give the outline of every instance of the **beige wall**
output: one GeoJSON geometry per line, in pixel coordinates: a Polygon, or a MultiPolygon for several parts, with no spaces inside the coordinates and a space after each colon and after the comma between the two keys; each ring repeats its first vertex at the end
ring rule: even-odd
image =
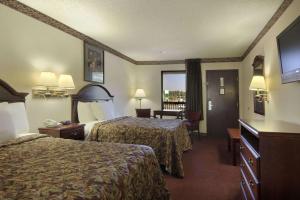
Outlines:
{"type": "MultiPolygon", "coordinates": [[[[36,84],[40,71],[52,71],[58,74],[62,73],[71,74],[75,81],[76,88],[75,92],[80,88],[87,83],[83,81],[83,42],[54,28],[6,7],[0,4],[0,23],[1,27],[0,38],[0,78],[8,82],[19,91],[26,92],[31,92],[31,88],[36,84]]],[[[266,104],[266,118],[271,119],[278,119],[300,123],[300,107],[296,105],[300,102],[299,83],[281,84],[279,60],[276,44],[276,36],[299,15],[300,1],[294,1],[292,4],[274,26],[251,52],[242,63],[219,63],[203,64],[203,76],[204,108],[206,108],[206,101],[205,70],[228,69],[239,69],[240,81],[240,100],[241,116],[247,118],[256,117],[261,117],[253,114],[253,106],[252,95],[248,89],[252,75],[252,69],[251,65],[254,57],[260,54],[265,56],[265,69],[266,77],[270,94],[270,102],[266,104]]],[[[134,107],[138,107],[138,103],[133,97],[136,88],[143,88],[148,96],[143,102],[143,107],[150,107],[153,109],[160,109],[161,70],[183,70],[185,65],[136,66],[106,52],[105,57],[105,85],[115,97],[115,103],[119,114],[125,114],[134,115],[134,107]]],[[[30,94],[27,98],[27,106],[31,129],[31,131],[36,131],[38,127],[42,125],[42,121],[47,118],[52,118],[56,120],[70,119],[70,99],[32,99],[30,94]]],[[[206,121],[201,122],[201,131],[206,133],[206,121]]]]}
{"type": "Polygon", "coordinates": [[[283,15],[250,53],[242,63],[242,77],[244,82],[243,87],[244,106],[243,107],[243,117],[248,118],[265,118],[253,113],[253,97],[248,88],[252,77],[252,65],[253,60],[256,55],[265,55],[265,74],[267,85],[269,92],[269,103],[265,103],[266,109],[265,119],[274,119],[287,121],[296,123],[300,123],[300,108],[299,104],[300,100],[300,83],[298,82],[286,84],[281,84],[280,69],[280,62],[277,48],[276,37],[294,20],[299,16],[300,1],[293,1],[293,2],[283,15]]]}
{"type": "MultiPolygon", "coordinates": [[[[146,91],[147,98],[143,100],[142,105],[145,108],[151,108],[152,110],[157,109],[161,109],[161,71],[174,70],[184,70],[185,68],[184,64],[178,64],[174,65],[161,65],[141,66],[137,66],[137,74],[136,81],[137,87],[142,88],[146,91]]],[[[204,119],[200,124],[201,128],[201,132],[205,133],[207,132],[206,127],[206,78],[205,73],[206,75],[206,70],[217,70],[236,69],[240,70],[241,63],[203,63],[202,66],[202,77],[203,97],[204,119]]],[[[240,94],[241,92],[241,80],[240,82],[240,94]]],[[[240,98],[240,105],[242,102],[240,98]]]]}
{"type": "MultiPolygon", "coordinates": [[[[6,81],[16,89],[21,92],[31,92],[31,88],[36,85],[40,71],[51,71],[57,74],[65,73],[73,76],[75,82],[76,88],[75,92],[88,82],[83,82],[83,42],[80,40],[54,28],[6,7],[0,4],[0,23],[1,27],[0,36],[0,78],[6,81]]],[[[116,110],[120,114],[133,114],[135,105],[131,95],[134,91],[135,87],[135,65],[134,65],[111,54],[105,52],[105,85],[115,97],[116,110]]],[[[35,131],[42,125],[42,121],[47,118],[58,120],[70,119],[70,99],[34,99],[29,95],[26,103],[30,124],[31,131],[35,131]]]]}

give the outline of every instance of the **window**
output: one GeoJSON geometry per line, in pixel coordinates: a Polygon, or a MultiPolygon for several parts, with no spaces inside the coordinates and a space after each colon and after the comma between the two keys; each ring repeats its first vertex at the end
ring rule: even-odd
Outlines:
{"type": "Polygon", "coordinates": [[[162,109],[165,110],[184,110],[185,106],[186,94],[186,72],[184,71],[162,71],[161,75],[162,85],[161,90],[161,95],[162,109]]]}

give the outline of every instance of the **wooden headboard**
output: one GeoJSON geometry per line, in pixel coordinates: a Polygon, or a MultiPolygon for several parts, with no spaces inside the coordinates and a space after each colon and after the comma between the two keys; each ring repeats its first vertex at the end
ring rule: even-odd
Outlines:
{"type": "Polygon", "coordinates": [[[72,122],[77,123],[79,123],[78,115],[78,111],[77,109],[79,100],[81,102],[87,102],[102,101],[106,101],[113,100],[113,98],[114,96],[104,87],[100,85],[96,84],[89,84],[81,88],[77,94],[71,95],[71,118],[72,122]]]}
{"type": "Polygon", "coordinates": [[[20,93],[14,90],[11,86],[1,79],[0,80],[0,102],[7,102],[11,103],[18,102],[24,102],[25,104],[25,97],[29,94],[27,93],[20,93]]]}

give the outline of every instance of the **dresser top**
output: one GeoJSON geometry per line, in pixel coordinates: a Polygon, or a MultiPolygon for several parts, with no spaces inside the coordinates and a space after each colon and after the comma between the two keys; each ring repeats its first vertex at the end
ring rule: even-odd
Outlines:
{"type": "Polygon", "coordinates": [[[239,120],[241,124],[248,126],[248,128],[253,129],[251,130],[257,133],[255,134],[264,133],[282,133],[282,134],[286,133],[295,134],[299,134],[300,136],[300,125],[287,122],[283,121],[275,120],[255,120],[241,119],[239,120]]]}

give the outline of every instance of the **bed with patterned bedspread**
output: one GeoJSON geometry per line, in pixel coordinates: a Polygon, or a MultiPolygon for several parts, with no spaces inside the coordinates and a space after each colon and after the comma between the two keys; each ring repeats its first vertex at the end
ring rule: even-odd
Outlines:
{"type": "Polygon", "coordinates": [[[140,199],[169,199],[169,194],[165,187],[165,183],[156,158],[152,149],[146,146],[108,143],[90,142],[85,142],[47,137],[49,136],[36,134],[37,135],[23,137],[0,145],[0,199],[100,199],[111,200],[123,199],[127,200],[140,199]]]}
{"type": "Polygon", "coordinates": [[[182,156],[183,152],[192,149],[190,138],[186,128],[182,122],[182,120],[174,119],[151,119],[145,118],[123,117],[96,123],[91,132],[87,138],[87,140],[103,142],[109,142],[133,144],[137,144],[146,145],[152,147],[160,164],[164,166],[169,173],[179,177],[184,177],[184,173],[182,161],[182,156]]]}

